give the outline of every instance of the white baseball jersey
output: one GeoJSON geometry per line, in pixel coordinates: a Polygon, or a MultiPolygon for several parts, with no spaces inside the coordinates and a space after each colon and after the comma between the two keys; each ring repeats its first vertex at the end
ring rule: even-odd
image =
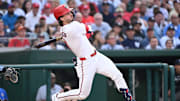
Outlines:
{"type": "Polygon", "coordinates": [[[86,36],[86,32],[87,34],[85,26],[83,23],[76,22],[78,21],[74,21],[69,24],[62,27],[61,27],[60,31],[62,35],[63,33],[63,38],[68,46],[73,52],[77,57],[83,57],[88,56],[92,53],[93,53],[95,49],[94,48],[89,41],[86,36]]]}
{"type": "Polygon", "coordinates": [[[77,57],[77,66],[75,67],[79,80],[79,88],[77,89],[75,89],[65,92],[62,93],[58,92],[52,96],[52,101],[56,101],[73,100],[82,100],[86,98],[87,98],[90,93],[94,77],[96,73],[106,76],[112,79],[115,83],[118,89],[123,88],[128,89],[127,85],[121,73],[116,67],[114,63],[108,58],[102,54],[95,50],[95,49],[90,43],[86,36],[86,32],[85,25],[81,23],[74,21],[69,24],[66,25],[61,28],[61,32],[62,36],[65,36],[63,38],[66,42],[69,47],[74,53],[77,57]]]}

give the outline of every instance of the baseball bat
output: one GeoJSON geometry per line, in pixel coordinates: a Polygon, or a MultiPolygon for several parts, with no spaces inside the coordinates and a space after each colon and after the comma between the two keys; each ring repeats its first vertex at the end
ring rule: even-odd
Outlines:
{"type": "Polygon", "coordinates": [[[35,48],[40,48],[49,44],[57,41],[62,39],[62,37],[56,37],[56,38],[48,40],[49,41],[42,42],[36,45],[35,44],[35,48]]]}

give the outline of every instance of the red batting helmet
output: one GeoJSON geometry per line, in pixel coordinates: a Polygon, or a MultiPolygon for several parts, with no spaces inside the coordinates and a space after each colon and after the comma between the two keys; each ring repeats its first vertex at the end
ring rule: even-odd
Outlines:
{"type": "Polygon", "coordinates": [[[64,15],[72,11],[73,8],[68,8],[68,7],[64,5],[61,5],[59,6],[54,9],[54,15],[57,20],[58,20],[59,17],[64,15]]]}

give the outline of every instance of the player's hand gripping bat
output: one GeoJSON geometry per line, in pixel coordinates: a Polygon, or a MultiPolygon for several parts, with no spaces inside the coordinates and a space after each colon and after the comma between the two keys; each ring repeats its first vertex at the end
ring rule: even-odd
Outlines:
{"type": "Polygon", "coordinates": [[[48,40],[49,41],[42,42],[36,45],[35,44],[35,48],[40,48],[49,44],[57,41],[62,39],[62,37],[56,37],[56,38],[48,40]]]}

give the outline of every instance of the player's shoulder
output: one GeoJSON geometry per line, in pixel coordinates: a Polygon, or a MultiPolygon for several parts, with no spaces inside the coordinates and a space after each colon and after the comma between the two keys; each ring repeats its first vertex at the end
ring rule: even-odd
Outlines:
{"type": "Polygon", "coordinates": [[[72,29],[78,30],[76,29],[80,30],[81,28],[85,29],[85,25],[84,24],[77,21],[72,21],[71,23],[64,27],[67,29],[69,29],[74,30],[72,29]]]}
{"type": "Polygon", "coordinates": [[[84,24],[77,21],[73,21],[71,24],[71,25],[76,26],[84,26],[84,24]]]}
{"type": "Polygon", "coordinates": [[[72,21],[72,22],[68,24],[63,26],[63,28],[70,29],[74,28],[80,25],[80,23],[76,21],[72,21]]]}

